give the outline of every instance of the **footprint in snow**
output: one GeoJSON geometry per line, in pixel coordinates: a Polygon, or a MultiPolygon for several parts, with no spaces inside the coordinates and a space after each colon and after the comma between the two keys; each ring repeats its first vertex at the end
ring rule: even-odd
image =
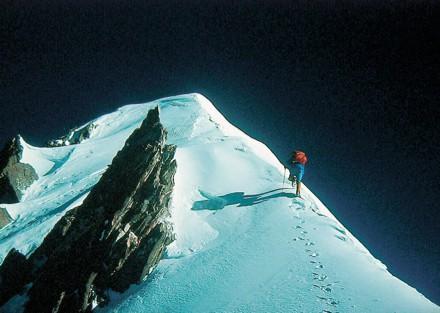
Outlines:
{"type": "Polygon", "coordinates": [[[342,241],[347,241],[347,237],[339,235],[334,235],[336,238],[342,241]]]}
{"type": "Polygon", "coordinates": [[[319,216],[326,216],[325,214],[321,213],[321,212],[318,208],[314,207],[315,208],[311,208],[312,211],[319,216]]]}
{"type": "Polygon", "coordinates": [[[346,235],[346,231],[343,229],[334,225],[331,225],[331,227],[340,233],[344,235],[346,235]]]}
{"type": "Polygon", "coordinates": [[[313,280],[317,280],[322,282],[326,280],[329,277],[325,274],[320,274],[315,272],[311,273],[314,275],[313,280]]]}
{"type": "Polygon", "coordinates": [[[300,198],[298,197],[294,197],[292,200],[292,206],[296,206],[294,207],[298,210],[305,210],[306,206],[305,202],[300,198]]]}
{"type": "Polygon", "coordinates": [[[303,237],[299,236],[300,237],[296,237],[291,240],[292,241],[301,241],[299,240],[303,241],[306,241],[307,239],[303,237]]]}
{"type": "Polygon", "coordinates": [[[326,304],[335,306],[335,305],[339,304],[339,301],[336,300],[332,298],[329,298],[320,296],[316,296],[318,299],[323,301],[327,303],[326,304]]]}

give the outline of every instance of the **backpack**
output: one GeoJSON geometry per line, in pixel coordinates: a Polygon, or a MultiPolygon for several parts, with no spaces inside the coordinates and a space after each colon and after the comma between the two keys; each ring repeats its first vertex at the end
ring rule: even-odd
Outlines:
{"type": "Polygon", "coordinates": [[[292,163],[297,162],[304,165],[307,163],[307,157],[305,153],[301,151],[294,151],[292,157],[292,163]]]}

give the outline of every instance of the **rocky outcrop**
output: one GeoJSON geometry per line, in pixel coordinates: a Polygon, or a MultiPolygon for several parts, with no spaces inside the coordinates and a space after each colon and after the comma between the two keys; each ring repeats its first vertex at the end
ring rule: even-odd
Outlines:
{"type": "Polygon", "coordinates": [[[0,229],[2,228],[11,222],[12,220],[11,216],[9,214],[5,208],[0,207],[0,229]]]}
{"type": "MultiPolygon", "coordinates": [[[[165,144],[166,132],[159,120],[159,110],[157,108],[150,111],[139,129],[135,130],[118,153],[108,169],[84,201],[82,205],[68,212],[55,226],[38,249],[29,258],[25,263],[32,269],[26,278],[22,280],[19,287],[15,286],[14,290],[22,290],[26,284],[33,283],[28,293],[29,300],[26,305],[25,312],[90,312],[95,305],[103,305],[108,301],[107,294],[108,290],[125,291],[131,284],[139,282],[147,277],[159,261],[166,246],[174,240],[171,226],[167,221],[176,165],[174,158],[175,146],[165,144]]],[[[0,279],[0,292],[4,281],[3,275],[0,279]]],[[[13,268],[8,271],[17,270],[13,268]]]]}
{"type": "Polygon", "coordinates": [[[69,146],[68,145],[78,144],[84,141],[85,140],[90,138],[92,132],[96,127],[95,123],[90,123],[82,127],[71,129],[68,134],[61,137],[57,139],[51,140],[47,143],[47,146],[50,147],[69,146]]]}
{"type": "Polygon", "coordinates": [[[30,265],[25,256],[13,248],[8,254],[3,262],[2,266],[0,268],[0,304],[2,304],[20,291],[26,283],[29,278],[31,269],[30,265]]]}
{"type": "Polygon", "coordinates": [[[22,157],[23,148],[20,143],[20,137],[18,136],[8,142],[0,153],[0,203],[15,203],[20,200],[24,192],[34,181],[38,179],[38,175],[32,166],[28,164],[22,163],[20,161],[22,157]]]}

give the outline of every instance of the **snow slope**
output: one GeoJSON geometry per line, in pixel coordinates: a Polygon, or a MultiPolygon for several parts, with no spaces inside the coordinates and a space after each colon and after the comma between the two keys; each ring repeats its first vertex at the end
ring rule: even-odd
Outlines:
{"type": "Polygon", "coordinates": [[[22,161],[34,165],[40,177],[26,192],[21,203],[5,206],[15,221],[0,231],[0,261],[13,246],[26,254],[33,251],[56,222],[67,210],[80,205],[132,131],[139,126],[149,109],[158,105],[161,112],[161,119],[169,133],[168,142],[177,145],[176,157],[178,166],[172,204],[172,220],[178,239],[168,247],[167,254],[146,282],[132,287],[123,294],[112,293],[112,304],[99,312],[288,312],[430,313],[440,312],[440,308],[428,300],[414,289],[390,274],[384,265],[379,261],[339,223],[326,207],[305,187],[303,192],[305,200],[293,198],[292,188],[283,188],[283,166],[265,145],[251,138],[230,124],[205,97],[199,94],[188,94],[125,107],[94,120],[90,138],[77,145],[52,148],[35,148],[21,141],[25,147],[22,161]]]}

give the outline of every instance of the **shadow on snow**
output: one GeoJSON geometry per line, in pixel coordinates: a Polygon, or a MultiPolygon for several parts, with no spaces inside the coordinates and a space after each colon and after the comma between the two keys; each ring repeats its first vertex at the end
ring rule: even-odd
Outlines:
{"type": "Polygon", "coordinates": [[[218,196],[213,195],[199,189],[200,194],[207,200],[201,200],[194,202],[192,210],[220,210],[224,208],[229,205],[237,205],[240,207],[250,206],[264,202],[271,199],[279,198],[283,197],[292,199],[296,197],[295,193],[282,191],[286,189],[289,190],[293,190],[290,188],[280,188],[272,190],[259,194],[247,195],[243,192],[235,192],[224,195],[218,196]],[[273,193],[278,191],[278,193],[273,193]]]}

